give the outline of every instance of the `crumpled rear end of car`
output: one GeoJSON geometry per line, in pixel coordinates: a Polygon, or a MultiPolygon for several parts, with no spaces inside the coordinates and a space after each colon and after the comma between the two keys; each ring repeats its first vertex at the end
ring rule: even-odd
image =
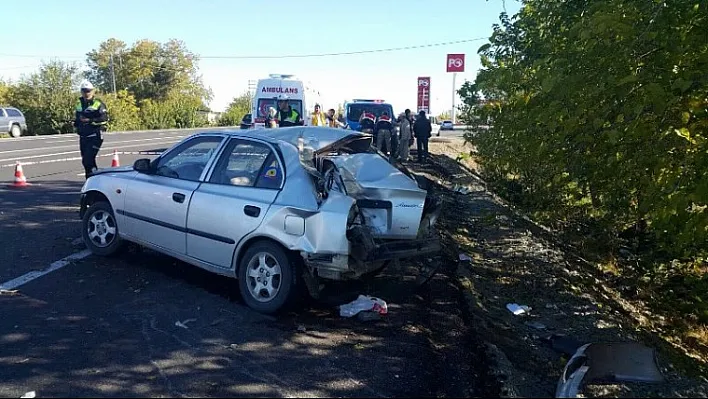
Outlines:
{"type": "Polygon", "coordinates": [[[441,202],[427,190],[420,187],[416,179],[395,167],[377,153],[357,153],[328,156],[317,162],[324,177],[326,189],[329,193],[344,194],[354,200],[347,222],[347,238],[350,243],[345,266],[341,257],[309,254],[305,261],[318,268],[322,277],[337,279],[355,278],[382,268],[391,260],[414,257],[434,253],[440,251],[440,243],[434,227],[441,210],[441,202]],[[335,265],[330,262],[340,263],[335,265]]]}

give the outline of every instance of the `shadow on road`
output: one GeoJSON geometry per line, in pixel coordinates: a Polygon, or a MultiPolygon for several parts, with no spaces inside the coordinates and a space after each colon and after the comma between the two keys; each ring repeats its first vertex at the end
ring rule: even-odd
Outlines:
{"type": "Polygon", "coordinates": [[[0,270],[0,281],[5,281],[35,269],[44,269],[52,262],[62,258],[74,252],[71,242],[80,236],[78,216],[81,182],[60,180],[52,181],[34,180],[32,186],[21,188],[8,188],[7,183],[0,186],[0,256],[3,261],[0,270]]]}

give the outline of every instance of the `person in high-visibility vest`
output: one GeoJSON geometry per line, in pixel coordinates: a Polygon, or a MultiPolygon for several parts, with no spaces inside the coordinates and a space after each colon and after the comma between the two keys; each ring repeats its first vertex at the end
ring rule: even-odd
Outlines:
{"type": "Polygon", "coordinates": [[[314,111],[312,115],[311,121],[311,125],[314,126],[327,126],[324,114],[321,112],[321,108],[319,104],[315,104],[314,111]]]}
{"type": "Polygon", "coordinates": [[[94,86],[88,81],[84,81],[81,85],[82,96],[78,100],[75,106],[75,118],[74,125],[80,138],[80,151],[86,179],[88,179],[97,169],[96,157],[103,143],[102,133],[107,130],[108,116],[108,112],[105,103],[94,97],[94,86]]]}
{"type": "Polygon", "coordinates": [[[278,125],[279,127],[302,126],[305,124],[299,112],[292,108],[289,103],[289,97],[282,94],[278,96],[278,114],[277,112],[278,125]]]}

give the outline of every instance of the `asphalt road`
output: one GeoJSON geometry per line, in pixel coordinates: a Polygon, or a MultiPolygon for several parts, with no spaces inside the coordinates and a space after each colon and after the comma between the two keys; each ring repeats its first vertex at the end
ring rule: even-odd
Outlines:
{"type": "MultiPolygon", "coordinates": [[[[234,281],[214,276],[163,255],[133,247],[111,260],[87,255],[79,238],[78,195],[84,179],[75,135],[0,140],[0,258],[0,285],[32,272],[69,265],[18,286],[18,292],[0,292],[0,397],[16,397],[33,390],[37,396],[139,396],[374,397],[425,396],[466,396],[474,394],[474,359],[470,354],[457,296],[444,272],[422,287],[415,282],[416,264],[405,264],[373,282],[332,286],[323,301],[306,301],[286,316],[264,317],[243,306],[234,281]],[[361,293],[380,296],[389,302],[390,312],[383,320],[366,322],[340,318],[334,306],[349,301],[361,293]],[[32,186],[21,189],[11,188],[15,162],[22,161],[25,175],[32,186]],[[69,255],[83,259],[64,263],[69,255]]],[[[122,166],[171,146],[192,132],[168,131],[107,134],[100,155],[99,166],[109,167],[113,151],[118,151],[122,166]]],[[[424,261],[441,263],[439,258],[424,261]]],[[[443,136],[460,134],[443,132],[443,136]]]]}

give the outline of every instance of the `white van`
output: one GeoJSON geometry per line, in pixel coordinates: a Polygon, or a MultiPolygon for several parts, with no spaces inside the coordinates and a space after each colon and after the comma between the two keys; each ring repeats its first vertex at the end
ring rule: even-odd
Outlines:
{"type": "Polygon", "coordinates": [[[279,74],[271,74],[268,78],[259,80],[257,84],[253,102],[252,111],[253,119],[255,127],[264,127],[269,107],[274,107],[277,111],[277,97],[282,94],[288,96],[291,107],[296,110],[300,114],[304,121],[305,125],[310,125],[312,110],[319,97],[319,93],[309,88],[293,75],[279,74]],[[310,103],[307,101],[315,101],[310,103]]]}
{"type": "Polygon", "coordinates": [[[429,116],[429,117],[431,124],[432,130],[431,135],[434,136],[440,136],[440,129],[441,125],[440,124],[437,116],[429,116]]]}

